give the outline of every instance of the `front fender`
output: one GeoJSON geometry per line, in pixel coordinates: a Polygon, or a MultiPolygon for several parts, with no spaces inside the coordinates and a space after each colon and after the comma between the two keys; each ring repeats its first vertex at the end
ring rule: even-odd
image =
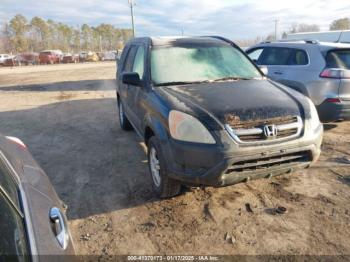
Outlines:
{"type": "Polygon", "coordinates": [[[161,140],[162,143],[167,142],[169,138],[169,133],[167,124],[165,120],[162,121],[158,118],[149,114],[147,114],[144,119],[143,124],[143,137],[145,137],[145,132],[147,127],[149,127],[154,133],[157,137],[157,138],[161,140]]]}

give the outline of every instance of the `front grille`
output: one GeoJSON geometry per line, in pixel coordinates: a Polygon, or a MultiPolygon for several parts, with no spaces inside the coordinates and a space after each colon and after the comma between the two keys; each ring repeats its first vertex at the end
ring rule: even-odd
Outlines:
{"type": "Polygon", "coordinates": [[[286,124],[293,123],[297,121],[297,116],[285,116],[283,117],[277,117],[266,119],[251,120],[245,121],[237,121],[229,123],[232,129],[249,129],[261,126],[274,124],[277,125],[281,125],[286,124]]]}
{"type": "Polygon", "coordinates": [[[285,140],[298,137],[302,130],[302,122],[300,116],[287,116],[285,117],[278,117],[267,119],[261,120],[239,121],[234,121],[229,123],[225,125],[227,130],[230,134],[237,142],[242,143],[265,143],[282,140],[285,140]],[[263,129],[267,127],[274,130],[273,135],[269,134],[263,129]]]}
{"type": "Polygon", "coordinates": [[[295,164],[301,164],[311,162],[311,153],[308,151],[300,151],[302,152],[291,153],[280,155],[247,160],[236,162],[229,167],[226,171],[225,174],[236,173],[251,172],[262,171],[271,168],[281,167],[281,168],[295,164]]]}

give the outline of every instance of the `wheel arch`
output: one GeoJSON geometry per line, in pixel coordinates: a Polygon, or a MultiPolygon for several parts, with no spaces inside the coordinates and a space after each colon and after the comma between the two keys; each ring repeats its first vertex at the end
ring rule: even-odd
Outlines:
{"type": "Polygon", "coordinates": [[[145,118],[143,132],[143,137],[146,144],[147,145],[150,138],[150,137],[155,136],[156,136],[162,141],[166,141],[168,138],[168,133],[167,129],[161,121],[157,118],[153,116],[147,115],[145,118]]]}

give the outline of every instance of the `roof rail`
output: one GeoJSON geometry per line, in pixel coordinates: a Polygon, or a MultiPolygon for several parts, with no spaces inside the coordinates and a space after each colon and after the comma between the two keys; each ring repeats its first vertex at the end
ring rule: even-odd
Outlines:
{"type": "Polygon", "coordinates": [[[283,40],[271,41],[264,41],[259,43],[262,44],[275,43],[288,42],[286,43],[291,42],[302,42],[310,44],[319,44],[319,41],[318,40],[310,39],[281,39],[283,40]]]}

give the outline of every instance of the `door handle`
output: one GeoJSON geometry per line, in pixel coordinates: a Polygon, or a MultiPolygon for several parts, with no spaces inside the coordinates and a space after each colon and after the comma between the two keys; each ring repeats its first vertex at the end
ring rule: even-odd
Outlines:
{"type": "Polygon", "coordinates": [[[54,233],[56,238],[60,245],[63,249],[66,249],[67,245],[68,245],[69,237],[67,230],[67,226],[64,218],[59,208],[55,207],[52,207],[49,214],[50,219],[53,224],[54,228],[54,233]]]}
{"type": "Polygon", "coordinates": [[[282,75],[284,73],[280,71],[274,71],[273,73],[277,75],[282,75]]]}

